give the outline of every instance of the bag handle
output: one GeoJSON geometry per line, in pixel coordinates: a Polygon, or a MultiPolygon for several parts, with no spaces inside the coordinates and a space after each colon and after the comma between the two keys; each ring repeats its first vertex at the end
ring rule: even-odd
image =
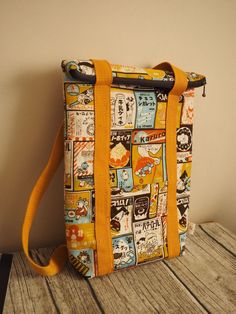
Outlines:
{"type": "Polygon", "coordinates": [[[177,174],[177,162],[176,139],[176,133],[177,109],[179,101],[179,98],[182,94],[188,87],[188,82],[187,77],[185,72],[171,64],[167,62],[164,62],[154,67],[154,69],[158,69],[172,71],[175,79],[173,87],[168,94],[166,116],[166,159],[168,179],[167,206],[168,210],[167,215],[167,235],[168,257],[171,258],[180,255],[180,243],[178,227],[178,212],[176,198],[177,174]]]}
{"type": "Polygon", "coordinates": [[[67,248],[65,244],[58,246],[54,251],[49,261],[48,265],[42,266],[36,263],[32,258],[29,253],[28,243],[29,241],[29,235],[34,218],[37,211],[38,206],[41,199],[60,163],[63,158],[64,150],[63,145],[64,133],[63,123],[59,128],[51,151],[49,159],[45,167],[39,177],[32,191],[30,196],[25,214],[24,220],[22,228],[22,243],[24,252],[32,268],[37,272],[42,275],[48,276],[52,276],[56,274],[61,271],[68,257],[67,248]]]}

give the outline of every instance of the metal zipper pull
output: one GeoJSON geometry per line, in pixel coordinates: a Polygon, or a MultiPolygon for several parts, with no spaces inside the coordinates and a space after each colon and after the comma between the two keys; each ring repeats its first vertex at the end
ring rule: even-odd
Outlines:
{"type": "Polygon", "coordinates": [[[202,97],[206,97],[206,84],[203,85],[203,90],[202,97]]]}

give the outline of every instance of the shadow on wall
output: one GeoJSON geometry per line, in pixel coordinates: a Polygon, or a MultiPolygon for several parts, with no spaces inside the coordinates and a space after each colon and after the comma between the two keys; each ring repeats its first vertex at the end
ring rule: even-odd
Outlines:
{"type": "MultiPolygon", "coordinates": [[[[21,248],[21,229],[28,199],[34,184],[47,161],[56,132],[63,118],[63,109],[62,78],[59,70],[54,70],[49,72],[41,70],[37,72],[27,72],[15,78],[11,82],[7,82],[5,87],[10,94],[12,91],[12,86],[14,86],[14,94],[17,99],[16,108],[12,108],[11,125],[7,125],[8,131],[6,135],[9,140],[7,149],[5,152],[6,158],[1,171],[2,184],[1,187],[0,236],[0,252],[13,251],[21,248]]],[[[46,194],[43,198],[40,205],[33,226],[33,230],[31,234],[32,246],[36,247],[57,244],[59,240],[64,241],[63,187],[63,164],[52,181],[46,194]]],[[[12,106],[11,102],[7,105],[12,106]]]]}

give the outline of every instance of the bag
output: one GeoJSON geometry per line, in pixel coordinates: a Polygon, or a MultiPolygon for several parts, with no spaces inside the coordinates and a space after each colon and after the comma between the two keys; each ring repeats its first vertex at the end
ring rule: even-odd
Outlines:
{"type": "Polygon", "coordinates": [[[26,212],[22,233],[23,248],[31,266],[42,275],[53,275],[60,271],[68,258],[78,272],[88,278],[104,275],[116,271],[150,262],[183,255],[188,224],[192,154],[193,114],[194,88],[206,85],[206,78],[202,75],[182,71],[169,63],[163,63],[152,69],[110,64],[106,60],[62,61],[64,81],[64,126],[60,127],[48,162],[31,194],[26,212]],[[64,141],[64,171],[65,177],[64,208],[67,245],[62,245],[55,250],[47,266],[40,266],[29,256],[28,241],[31,225],[39,202],[52,176],[63,157],[63,139],[64,141]]]}

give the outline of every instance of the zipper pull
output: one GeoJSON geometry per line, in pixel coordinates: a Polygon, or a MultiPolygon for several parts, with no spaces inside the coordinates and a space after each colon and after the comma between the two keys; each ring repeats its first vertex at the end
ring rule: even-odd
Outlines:
{"type": "Polygon", "coordinates": [[[202,97],[206,97],[206,84],[203,85],[203,90],[202,97]]]}

